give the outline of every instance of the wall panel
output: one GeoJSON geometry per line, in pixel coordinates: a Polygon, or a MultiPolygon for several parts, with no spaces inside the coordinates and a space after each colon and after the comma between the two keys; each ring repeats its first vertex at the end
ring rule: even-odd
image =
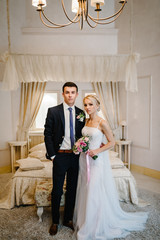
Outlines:
{"type": "Polygon", "coordinates": [[[133,143],[133,146],[136,147],[147,149],[151,149],[151,105],[152,97],[151,99],[152,93],[152,80],[151,76],[143,76],[138,79],[138,92],[133,94],[134,93],[128,93],[128,137],[132,139],[133,143]]]}

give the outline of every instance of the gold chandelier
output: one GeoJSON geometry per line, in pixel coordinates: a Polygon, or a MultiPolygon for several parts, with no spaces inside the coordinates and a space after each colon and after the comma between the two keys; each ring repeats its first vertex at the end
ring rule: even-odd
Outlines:
{"type": "Polygon", "coordinates": [[[64,24],[58,24],[48,19],[44,12],[43,8],[46,6],[46,0],[32,0],[32,5],[36,7],[37,7],[37,11],[39,11],[39,15],[41,20],[44,25],[50,28],[62,28],[70,25],[74,23],[79,23],[80,28],[82,31],[83,27],[83,22],[86,21],[91,28],[94,28],[99,24],[103,25],[108,24],[113,22],[119,17],[122,12],[124,7],[127,2],[126,0],[122,0],[119,2],[121,5],[120,9],[115,13],[112,15],[108,17],[103,18],[99,18],[99,13],[101,10],[101,6],[105,5],[104,4],[104,0],[91,0],[91,6],[96,8],[95,9],[96,13],[97,11],[97,18],[92,17],[89,13],[88,10],[88,0],[72,0],[72,12],[76,14],[75,15],[73,19],[70,19],[70,18],[67,13],[65,7],[64,2],[65,1],[61,0],[62,7],[65,15],[68,20],[68,23],[64,24]]]}

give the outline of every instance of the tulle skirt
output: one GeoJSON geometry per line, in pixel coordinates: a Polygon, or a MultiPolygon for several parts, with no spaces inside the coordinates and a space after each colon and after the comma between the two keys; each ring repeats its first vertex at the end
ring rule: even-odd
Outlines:
{"type": "Polygon", "coordinates": [[[99,154],[98,158],[95,160],[89,157],[90,172],[89,176],[90,180],[88,181],[87,165],[86,161],[86,157],[85,153],[81,153],[80,160],[80,166],[78,182],[75,208],[73,221],[74,223],[75,231],[74,236],[79,240],[106,240],[110,239],[126,237],[131,231],[140,231],[144,229],[148,214],[149,213],[144,212],[140,212],[128,213],[123,211],[120,206],[116,189],[109,161],[108,150],[99,154]]]}

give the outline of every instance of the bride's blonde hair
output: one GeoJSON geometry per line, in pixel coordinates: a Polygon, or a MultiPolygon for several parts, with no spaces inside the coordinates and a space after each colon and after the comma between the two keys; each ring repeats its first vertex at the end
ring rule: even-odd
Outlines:
{"type": "Polygon", "coordinates": [[[97,111],[100,111],[100,102],[97,96],[92,94],[88,94],[90,95],[85,96],[83,100],[83,104],[86,98],[87,99],[88,99],[95,103],[98,107],[97,111]]]}

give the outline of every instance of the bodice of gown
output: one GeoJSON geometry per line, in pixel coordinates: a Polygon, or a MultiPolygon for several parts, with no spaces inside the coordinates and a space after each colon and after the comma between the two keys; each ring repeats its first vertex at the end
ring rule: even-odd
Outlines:
{"type": "Polygon", "coordinates": [[[94,149],[99,148],[101,144],[103,141],[103,136],[104,136],[102,132],[97,128],[93,127],[84,126],[84,128],[82,130],[82,135],[85,136],[89,136],[90,138],[89,145],[89,149],[94,149]]]}

